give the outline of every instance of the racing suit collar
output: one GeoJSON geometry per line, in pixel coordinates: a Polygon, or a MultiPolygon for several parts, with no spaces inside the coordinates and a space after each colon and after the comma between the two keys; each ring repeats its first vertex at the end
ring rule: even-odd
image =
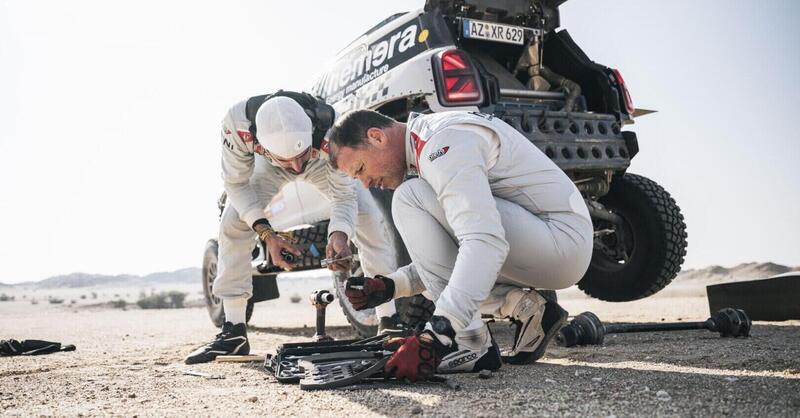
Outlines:
{"type": "Polygon", "coordinates": [[[421,113],[411,112],[406,123],[405,142],[406,165],[407,167],[407,176],[415,176],[419,175],[419,169],[417,165],[416,143],[412,135],[413,126],[417,117],[421,116],[421,113]]]}

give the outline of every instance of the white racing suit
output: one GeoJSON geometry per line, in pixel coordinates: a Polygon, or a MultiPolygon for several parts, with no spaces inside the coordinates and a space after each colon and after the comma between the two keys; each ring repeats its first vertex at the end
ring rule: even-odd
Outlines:
{"type": "Polygon", "coordinates": [[[444,112],[428,115],[412,115],[408,122],[406,136],[406,157],[410,174],[416,174],[420,178],[407,180],[395,191],[392,207],[394,221],[408,249],[412,263],[389,275],[395,282],[397,298],[426,291],[436,303],[435,315],[447,317],[456,331],[482,326],[480,313],[509,317],[508,307],[504,307],[505,295],[514,288],[525,287],[560,289],[576,284],[587,270],[592,253],[593,229],[587,208],[579,192],[567,175],[537,148],[505,122],[491,116],[462,112],[444,112]]]}
{"type": "MultiPolygon", "coordinates": [[[[354,241],[359,250],[361,264],[366,275],[388,274],[397,268],[395,254],[382,215],[370,193],[357,182],[333,169],[326,158],[311,158],[302,174],[295,174],[271,163],[260,144],[254,141],[249,131],[250,124],[245,115],[246,101],[242,101],[231,108],[223,121],[222,128],[222,175],[229,202],[222,215],[219,236],[218,274],[214,282],[213,293],[223,299],[251,298],[252,294],[252,278],[251,253],[256,235],[252,227],[254,222],[265,217],[263,210],[285,184],[295,181],[304,181],[313,185],[331,201],[331,212],[328,232],[341,231],[354,241]]],[[[389,316],[394,313],[394,304],[390,303],[378,308],[378,316],[389,316]]]]}

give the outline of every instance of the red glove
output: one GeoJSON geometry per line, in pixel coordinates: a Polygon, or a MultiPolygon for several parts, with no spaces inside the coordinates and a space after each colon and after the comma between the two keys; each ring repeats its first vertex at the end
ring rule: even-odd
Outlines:
{"type": "Polygon", "coordinates": [[[348,278],[346,283],[345,294],[350,302],[356,310],[361,310],[376,307],[393,299],[395,289],[393,280],[379,275],[373,278],[365,277],[352,277],[348,278]]]}
{"type": "Polygon", "coordinates": [[[384,370],[387,376],[393,376],[399,379],[407,379],[413,382],[428,379],[434,375],[442,357],[440,352],[446,348],[429,332],[424,332],[417,336],[394,338],[386,342],[384,346],[390,350],[398,347],[386,364],[384,370]]]}

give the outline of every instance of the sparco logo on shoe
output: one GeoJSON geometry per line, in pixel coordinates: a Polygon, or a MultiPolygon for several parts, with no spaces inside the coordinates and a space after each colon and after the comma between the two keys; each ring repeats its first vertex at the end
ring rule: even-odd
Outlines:
{"type": "Polygon", "coordinates": [[[476,352],[472,352],[467,355],[462,357],[457,358],[448,362],[449,367],[454,368],[459,366],[470,361],[477,359],[478,355],[476,352]]]}

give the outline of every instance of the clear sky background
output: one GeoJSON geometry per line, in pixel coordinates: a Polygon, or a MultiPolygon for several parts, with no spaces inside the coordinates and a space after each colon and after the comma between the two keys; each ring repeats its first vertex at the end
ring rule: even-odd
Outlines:
{"type": "MultiPolygon", "coordinates": [[[[12,283],[72,272],[143,274],[200,265],[204,242],[217,234],[216,200],[222,189],[219,164],[219,124],[228,107],[240,99],[281,88],[302,90],[325,62],[358,35],[392,13],[421,7],[424,1],[204,1],[0,0],[0,282],[12,283]]],[[[685,268],[763,260],[800,266],[800,124],[796,115],[800,96],[800,2],[792,0],[752,1],[734,0],[607,1],[571,0],[562,6],[562,24],[594,61],[622,70],[637,107],[660,110],[628,128],[637,132],[641,150],[629,171],[651,177],[670,191],[683,210],[688,227],[689,245],[685,268]]]]}

